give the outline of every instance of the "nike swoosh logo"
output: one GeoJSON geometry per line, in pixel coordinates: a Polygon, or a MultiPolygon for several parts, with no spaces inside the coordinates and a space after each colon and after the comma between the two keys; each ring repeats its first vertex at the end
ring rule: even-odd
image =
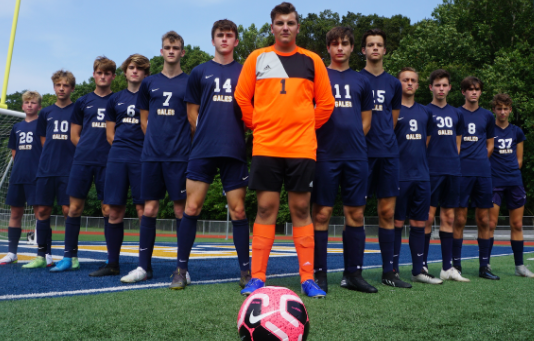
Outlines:
{"type": "Polygon", "coordinates": [[[250,262],[246,262],[248,263],[243,263],[243,266],[247,266],[250,262]]]}
{"type": "Polygon", "coordinates": [[[205,79],[211,78],[213,75],[214,74],[207,76],[205,76],[205,79]]]}
{"type": "Polygon", "coordinates": [[[249,176],[247,176],[245,177],[241,179],[244,180],[248,179],[249,176]]]}
{"type": "Polygon", "coordinates": [[[150,91],[154,92],[160,89],[158,87],[157,89],[153,89],[150,91]]]}
{"type": "Polygon", "coordinates": [[[403,119],[405,117],[400,117],[399,116],[398,121],[403,119]]]}
{"type": "Polygon", "coordinates": [[[186,192],[186,190],[181,190],[181,194],[182,193],[186,192]]]}
{"type": "Polygon", "coordinates": [[[498,138],[498,136],[493,137],[496,138],[498,138]]]}
{"type": "Polygon", "coordinates": [[[51,117],[46,120],[49,121],[54,118],[52,117],[51,117]]]}
{"type": "Polygon", "coordinates": [[[87,106],[86,108],[88,109],[94,107],[92,106],[87,106]]]}
{"type": "Polygon", "coordinates": [[[264,318],[278,312],[278,310],[277,310],[256,316],[254,315],[254,311],[252,311],[250,315],[249,320],[251,324],[255,324],[260,321],[264,318]]]}
{"type": "Polygon", "coordinates": [[[125,104],[123,103],[118,103],[117,105],[119,106],[125,104]]]}
{"type": "Polygon", "coordinates": [[[148,249],[146,248],[142,248],[144,249],[140,249],[140,251],[144,251],[148,249]]]}
{"type": "Polygon", "coordinates": [[[418,257],[423,256],[423,252],[422,254],[417,254],[418,257]]]}

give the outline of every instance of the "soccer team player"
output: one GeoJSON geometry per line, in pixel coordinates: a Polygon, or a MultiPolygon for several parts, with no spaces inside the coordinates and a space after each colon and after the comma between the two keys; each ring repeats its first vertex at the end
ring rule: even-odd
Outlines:
{"type": "MultiPolygon", "coordinates": [[[[37,217],[36,184],[36,178],[37,168],[35,167],[39,162],[42,150],[42,145],[40,140],[37,136],[38,113],[41,107],[41,95],[33,91],[27,91],[22,96],[22,108],[26,115],[26,118],[12,127],[8,143],[8,147],[12,152],[13,165],[12,174],[9,180],[9,185],[6,200],[6,204],[11,207],[11,211],[8,228],[8,253],[0,261],[0,265],[14,264],[18,261],[17,254],[17,250],[21,234],[21,224],[26,204],[34,207],[34,212],[37,217]]],[[[49,237],[46,233],[45,238],[49,237]]]]}
{"type": "Polygon", "coordinates": [[[239,44],[237,25],[226,19],[215,22],[210,33],[216,57],[194,68],[190,76],[182,71],[180,61],[185,54],[183,37],[171,30],[162,37],[163,71],[150,77],[150,60],[139,54],[130,55],[121,66],[128,84],[127,89],[114,94],[110,91],[117,65],[106,57],[98,57],[92,66],[96,90],[72,103],[75,79],[71,72],[60,70],[51,76],[58,101],[40,112],[41,98],[37,92],[26,92],[22,99],[26,119],[14,125],[8,142],[14,161],[6,202],[12,207],[8,231],[9,253],[0,260],[0,265],[16,263],[24,205],[33,205],[37,220],[37,257],[22,268],[52,267],[50,214],[56,198],[66,217],[64,258],[49,271],[56,272],[79,269],[77,256],[80,219],[89,189],[94,181],[104,217],[108,259],[104,265],[89,276],[120,275],[119,257],[124,235],[124,219],[129,188],[140,221],[139,266],[120,279],[128,284],[153,278],[152,262],[159,202],[167,192],[175,210],[177,237],[177,265],[169,289],[184,289],[190,282],[188,264],[196,235],[197,223],[210,185],[219,171],[228,203],[240,273],[241,294],[246,296],[265,285],[268,260],[273,244],[282,185],[287,190],[302,291],[310,297],[323,298],[328,291],[327,266],[328,227],[339,187],[346,221],[343,232],[344,272],[340,287],[373,294],[378,290],[362,278],[365,243],[364,214],[367,199],[374,195],[378,198],[379,240],[383,269],[382,284],[396,287],[412,288],[398,276],[403,224],[409,220],[413,282],[440,284],[445,280],[470,281],[462,276],[461,252],[468,207],[475,207],[478,231],[480,277],[497,281],[489,263],[500,206],[505,201],[510,212],[511,240],[517,276],[534,277],[524,264],[522,221],[526,196],[521,177],[524,132],[507,120],[512,112],[512,99],[507,94],[496,94],[491,105],[496,118],[478,105],[484,83],[472,75],[460,82],[465,104],[457,109],[446,103],[451,87],[449,72],[439,69],[430,74],[431,103],[426,107],[414,101],[420,78],[415,68],[403,68],[396,78],[384,71],[383,58],[386,53],[386,33],[376,28],[363,33],[361,49],[367,64],[359,73],[348,67],[355,43],[352,29],[338,26],[327,32],[327,49],[331,60],[328,69],[316,54],[295,45],[300,27],[298,13],[292,4],[285,2],[272,9],[271,16],[274,45],[254,51],[242,66],[233,59],[234,48],[239,44]],[[440,231],[442,268],[439,279],[429,274],[427,262],[432,225],[438,205],[440,209],[440,231]],[[258,211],[253,227],[252,260],[249,256],[249,223],[245,213],[246,186],[257,193],[258,211]],[[252,130],[254,137],[250,179],[246,160],[245,129],[252,130]]]}
{"type": "Polygon", "coordinates": [[[335,107],[329,120],[316,131],[317,139],[317,158],[313,192],[312,193],[312,215],[315,231],[314,269],[316,282],[323,291],[328,292],[327,271],[327,258],[328,228],[338,190],[340,186],[346,223],[343,233],[343,251],[345,268],[341,286],[348,289],[371,293],[376,293],[377,289],[366,282],[362,276],[363,262],[365,243],[364,214],[367,192],[367,177],[368,167],[365,136],[369,131],[371,124],[373,104],[373,96],[370,83],[363,75],[349,68],[349,60],[354,47],[354,37],[351,28],[337,27],[327,32],[327,48],[331,58],[331,63],[327,69],[335,102],[335,107]]]}
{"type": "Polygon", "coordinates": [[[141,218],[144,208],[144,202],[141,196],[141,153],[145,137],[140,124],[140,113],[136,106],[139,89],[144,78],[150,75],[150,62],[148,58],[138,54],[133,54],[126,59],[121,66],[128,84],[127,88],[112,95],[107,102],[105,117],[107,142],[111,145],[105,172],[105,182],[112,185],[105,186],[104,193],[104,203],[109,206],[109,220],[105,230],[105,236],[108,253],[108,258],[106,264],[96,271],[89,274],[90,276],[97,277],[120,274],[119,260],[120,252],[124,236],[124,224],[123,219],[125,214],[129,187],[131,190],[132,200],[137,212],[138,217],[141,218]]]}
{"type": "MultiPolygon", "coordinates": [[[[140,110],[141,126],[145,136],[141,157],[141,196],[145,202],[140,228],[139,259],[138,267],[125,276],[121,278],[122,282],[131,283],[149,279],[153,277],[152,258],[156,235],[156,222],[159,209],[159,200],[164,199],[166,191],[172,203],[176,221],[177,238],[178,237],[186,199],[186,172],[191,146],[190,126],[188,120],[185,100],[187,84],[189,76],[181,69],[180,60],[185,54],[183,38],[177,33],[172,30],[163,35],[161,52],[164,62],[162,72],[148,77],[143,80],[139,89],[137,97],[136,108],[140,110]]],[[[174,273],[174,277],[179,277],[179,267],[174,273]]],[[[171,290],[175,286],[171,284],[171,290]]]]}
{"type": "Polygon", "coordinates": [[[191,127],[192,145],[186,175],[187,179],[186,186],[187,198],[178,238],[178,269],[171,285],[172,289],[184,289],[187,284],[188,263],[195,238],[197,222],[210,185],[219,169],[233,227],[233,240],[237,253],[240,270],[240,285],[243,289],[250,278],[249,239],[249,223],[245,213],[245,198],[249,175],[248,170],[243,122],[236,114],[234,96],[234,91],[238,81],[242,66],[233,59],[234,47],[238,46],[238,32],[236,24],[228,20],[219,20],[214,23],[211,32],[212,43],[215,48],[215,58],[192,69],[188,82],[186,96],[188,120],[191,127]]]}
{"type": "MultiPolygon", "coordinates": [[[[423,258],[425,251],[425,226],[429,213],[431,194],[430,177],[428,164],[426,155],[427,151],[427,142],[430,138],[433,127],[433,120],[431,112],[424,106],[415,102],[414,96],[419,86],[419,76],[415,69],[406,66],[399,72],[398,77],[402,86],[402,105],[395,129],[399,150],[400,169],[399,182],[400,191],[395,208],[395,234],[402,234],[402,229],[405,221],[408,217],[410,226],[409,243],[412,259],[412,281],[431,284],[441,284],[443,281],[432,276],[423,268],[423,258]]],[[[401,241],[399,237],[395,242],[394,270],[399,273],[399,258],[401,246],[401,241]]]]}
{"type": "Polygon", "coordinates": [[[515,275],[525,277],[534,278],[534,274],[523,264],[523,250],[524,244],[522,223],[523,219],[524,207],[526,200],[526,194],[523,184],[520,170],[523,164],[523,157],[525,136],[521,128],[509,122],[509,117],[512,113],[512,99],[509,95],[500,93],[495,95],[491,103],[492,109],[496,117],[495,124],[495,147],[490,159],[493,191],[493,207],[490,211],[490,237],[494,239],[494,233],[497,223],[500,208],[505,201],[509,212],[509,217],[511,229],[511,246],[513,251],[515,264],[515,275]]]}
{"type": "Polygon", "coordinates": [[[369,171],[368,172],[367,194],[368,198],[376,194],[378,201],[377,207],[379,222],[378,236],[383,268],[382,283],[391,286],[405,288],[411,288],[410,284],[401,280],[394,266],[394,259],[399,256],[395,251],[395,245],[401,243],[401,232],[394,229],[394,217],[396,198],[399,193],[399,156],[397,140],[394,130],[401,108],[402,88],[398,79],[386,72],[383,67],[383,58],[386,53],[386,35],[381,29],[372,29],[364,33],[361,42],[361,51],[366,59],[366,67],[359,72],[369,80],[374,98],[374,105],[370,130],[366,136],[369,171]]]}
{"type": "Polygon", "coordinates": [[[107,230],[109,207],[102,202],[104,196],[105,178],[105,171],[110,145],[106,137],[106,130],[105,113],[108,101],[112,94],[111,83],[115,79],[116,63],[102,55],[95,60],[93,66],[93,75],[96,87],[94,91],[80,98],[75,102],[71,116],[71,129],[70,134],[71,140],[75,147],[75,151],[66,191],[70,198],[69,209],[65,224],[65,243],[63,259],[50,269],[51,272],[60,272],[70,270],[76,270],[80,267],[77,256],[78,250],[78,240],[81,222],[81,217],[87,195],[94,181],[98,198],[102,203],[102,211],[105,222],[105,230],[107,230]]]}
{"type": "Polygon", "coordinates": [[[258,210],[253,229],[251,279],[240,293],[248,295],[265,285],[268,260],[275,237],[275,227],[280,200],[280,194],[283,184],[288,193],[288,204],[293,225],[293,238],[297,253],[302,292],[311,297],[323,297],[327,294],[314,282],[314,229],[310,213],[310,199],[314,179],[317,143],[315,131],[328,121],[335,103],[325,65],[319,56],[296,45],[296,38],[299,31],[298,13],[291,3],[282,3],[271,11],[271,31],[275,39],[274,45],[253,51],[244,63],[235,93],[235,98],[241,109],[243,122],[254,134],[253,149],[249,188],[257,192],[258,210]]]}
{"type": "Polygon", "coordinates": [[[492,196],[491,167],[489,159],[494,149],[494,134],[495,120],[493,114],[489,111],[480,107],[478,102],[483,90],[483,84],[477,77],[469,76],[461,81],[461,91],[465,98],[465,104],[458,109],[463,116],[464,128],[460,150],[461,171],[462,175],[461,179],[459,207],[455,209],[453,240],[453,265],[461,274],[461,252],[463,240],[463,232],[466,222],[469,205],[476,208],[475,212],[478,231],[479,259],[480,264],[479,277],[497,281],[499,277],[493,274],[489,265],[489,259],[494,238],[490,238],[489,217],[489,210],[493,207],[492,196]]]}
{"type": "Polygon", "coordinates": [[[39,268],[53,265],[51,254],[52,232],[50,221],[50,217],[54,204],[54,199],[57,199],[57,204],[62,206],[62,212],[66,219],[68,213],[70,200],[67,194],[67,189],[70,171],[75,151],[75,147],[70,138],[70,122],[74,105],[70,98],[75,86],[75,78],[70,71],[60,70],[53,74],[52,79],[55,93],[57,98],[56,103],[43,109],[39,114],[37,129],[37,134],[42,142],[43,148],[36,176],[38,209],[37,214],[36,236],[38,248],[36,258],[22,268],[39,268]]]}

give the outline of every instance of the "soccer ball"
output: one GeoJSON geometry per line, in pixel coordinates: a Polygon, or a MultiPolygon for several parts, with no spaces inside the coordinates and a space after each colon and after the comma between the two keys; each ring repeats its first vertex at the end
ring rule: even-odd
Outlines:
{"type": "Polygon", "coordinates": [[[256,290],[244,301],[238,315],[237,326],[240,337],[242,341],[306,341],[309,330],[309,318],[305,307],[301,299],[292,291],[286,288],[273,286],[267,286],[256,290]]]}

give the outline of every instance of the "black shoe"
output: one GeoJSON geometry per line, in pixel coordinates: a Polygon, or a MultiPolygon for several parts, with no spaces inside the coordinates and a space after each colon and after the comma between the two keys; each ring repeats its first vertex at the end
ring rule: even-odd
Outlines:
{"type": "Polygon", "coordinates": [[[378,291],[376,288],[364,280],[361,274],[362,272],[360,269],[352,273],[348,273],[343,277],[346,279],[347,289],[352,290],[358,291],[366,293],[377,293],[378,291]]]}
{"type": "Polygon", "coordinates": [[[340,287],[344,288],[348,288],[348,285],[346,277],[346,273],[344,270],[342,279],[340,283],[340,287]]]}
{"type": "Polygon", "coordinates": [[[479,277],[492,280],[500,280],[500,277],[492,273],[490,268],[488,267],[480,267],[479,270],[479,277]]]}
{"type": "Polygon", "coordinates": [[[118,264],[110,263],[101,267],[97,270],[89,274],[89,276],[94,277],[112,276],[121,274],[120,273],[120,269],[118,264]]]}
{"type": "Polygon", "coordinates": [[[453,265],[454,268],[461,274],[462,274],[462,266],[460,265],[453,265]]]}
{"type": "Polygon", "coordinates": [[[328,289],[327,274],[325,271],[319,271],[314,274],[315,278],[315,283],[326,293],[328,293],[328,289]]]}
{"type": "Polygon", "coordinates": [[[393,271],[389,271],[391,272],[383,273],[382,278],[382,284],[394,287],[403,288],[412,288],[412,285],[401,280],[397,273],[393,271]]]}

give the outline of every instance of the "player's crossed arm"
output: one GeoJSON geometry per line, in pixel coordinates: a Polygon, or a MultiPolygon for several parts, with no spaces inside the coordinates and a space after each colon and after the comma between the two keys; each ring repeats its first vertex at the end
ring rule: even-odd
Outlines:
{"type": "Polygon", "coordinates": [[[78,143],[80,139],[82,128],[82,126],[75,123],[71,123],[71,140],[75,147],[78,143]]]}
{"type": "Polygon", "coordinates": [[[197,117],[198,119],[200,105],[188,102],[187,105],[187,114],[191,129],[191,138],[193,138],[196,130],[197,117]]]}

